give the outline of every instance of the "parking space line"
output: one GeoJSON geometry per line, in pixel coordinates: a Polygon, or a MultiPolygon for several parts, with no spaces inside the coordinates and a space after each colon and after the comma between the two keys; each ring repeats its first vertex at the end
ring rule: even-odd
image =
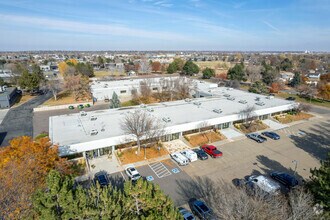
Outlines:
{"type": "MultiPolygon", "coordinates": [[[[171,160],[175,165],[178,169],[179,168],[182,172],[183,171],[181,167],[176,164],[178,163],[171,158],[171,160]]],[[[188,165],[189,165],[189,164],[188,163],[188,165]]]]}

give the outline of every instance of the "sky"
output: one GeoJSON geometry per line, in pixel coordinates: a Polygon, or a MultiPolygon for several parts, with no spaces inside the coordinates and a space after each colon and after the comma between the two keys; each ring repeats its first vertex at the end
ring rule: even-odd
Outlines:
{"type": "Polygon", "coordinates": [[[330,0],[0,0],[0,51],[41,50],[169,50],[258,51],[330,51],[330,0]]]}

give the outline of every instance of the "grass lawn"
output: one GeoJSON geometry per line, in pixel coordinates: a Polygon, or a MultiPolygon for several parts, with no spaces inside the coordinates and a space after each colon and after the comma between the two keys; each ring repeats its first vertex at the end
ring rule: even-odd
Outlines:
{"type": "Polygon", "coordinates": [[[78,103],[89,102],[93,100],[89,98],[89,99],[84,100],[76,101],[71,93],[67,91],[62,91],[64,92],[59,93],[56,101],[53,97],[48,100],[44,103],[42,104],[45,106],[51,106],[62,105],[78,103]]]}
{"type": "MultiPolygon", "coordinates": [[[[137,148],[136,146],[136,148],[122,149],[120,152],[118,149],[117,154],[117,155],[120,161],[123,165],[126,164],[134,163],[136,162],[145,160],[144,153],[144,149],[142,146],[141,149],[140,154],[136,154],[137,148]]],[[[147,148],[146,149],[146,158],[149,159],[160,157],[168,154],[167,150],[161,147],[159,151],[156,147],[149,147],[147,148]]]]}
{"type": "Polygon", "coordinates": [[[125,73],[117,71],[113,71],[101,70],[97,70],[99,71],[94,71],[94,73],[95,77],[99,77],[99,78],[107,76],[125,76],[125,73]]]}
{"type": "Polygon", "coordinates": [[[125,107],[139,105],[139,103],[133,100],[129,100],[125,102],[123,102],[121,103],[121,107],[125,107]]]}
{"type": "Polygon", "coordinates": [[[18,106],[25,103],[30,100],[36,97],[37,96],[32,96],[28,94],[24,95],[23,95],[17,98],[13,106],[14,107],[18,106]]]}
{"type": "Polygon", "coordinates": [[[186,139],[192,146],[197,147],[195,146],[200,146],[205,144],[214,142],[226,139],[226,138],[224,135],[217,133],[213,131],[209,131],[205,133],[194,134],[190,135],[186,135],[184,136],[186,139]]]}
{"type": "Polygon", "coordinates": [[[237,129],[246,134],[253,132],[255,132],[266,129],[267,128],[269,127],[261,121],[259,120],[257,121],[253,121],[250,126],[247,126],[243,123],[239,123],[234,125],[237,129]]]}
{"type": "Polygon", "coordinates": [[[309,119],[310,118],[314,116],[312,115],[307,113],[301,112],[301,113],[294,115],[296,114],[292,115],[288,114],[276,116],[274,118],[281,123],[285,124],[290,123],[296,121],[309,119]]]}
{"type": "Polygon", "coordinates": [[[295,97],[297,102],[298,102],[304,103],[311,104],[324,107],[330,108],[330,102],[325,102],[327,101],[322,102],[322,100],[316,99],[312,99],[310,102],[310,99],[306,98],[298,97],[300,96],[292,94],[284,93],[279,93],[274,95],[281,98],[295,97]]]}

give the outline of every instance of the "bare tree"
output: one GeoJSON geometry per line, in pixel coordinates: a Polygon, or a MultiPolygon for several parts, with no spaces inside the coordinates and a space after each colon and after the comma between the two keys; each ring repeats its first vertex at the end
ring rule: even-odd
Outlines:
{"type": "Polygon", "coordinates": [[[142,59],[140,63],[139,70],[140,73],[145,74],[149,74],[151,71],[151,66],[148,60],[146,59],[142,59]]]}
{"type": "Polygon", "coordinates": [[[62,84],[61,83],[58,79],[53,79],[55,80],[48,80],[46,85],[49,91],[51,91],[51,92],[53,96],[55,101],[57,100],[57,96],[59,92],[60,92],[62,88],[62,84]]]}
{"type": "Polygon", "coordinates": [[[171,101],[173,100],[174,92],[174,82],[173,78],[167,77],[169,78],[164,78],[159,81],[161,89],[161,91],[159,91],[160,95],[160,99],[163,101],[171,101]]]}
{"type": "Polygon", "coordinates": [[[302,112],[309,112],[311,110],[311,106],[307,104],[302,103],[298,103],[298,105],[296,105],[294,109],[298,114],[302,112]]]}
{"type": "Polygon", "coordinates": [[[144,101],[149,100],[150,96],[151,98],[152,92],[152,88],[151,90],[152,82],[150,80],[146,79],[140,82],[140,91],[141,97],[144,101]]]}
{"type": "Polygon", "coordinates": [[[244,120],[245,124],[246,127],[249,128],[254,120],[256,119],[255,108],[255,106],[246,106],[246,108],[242,109],[239,113],[243,120],[244,120]]]}
{"type": "Polygon", "coordinates": [[[193,82],[194,81],[189,78],[183,77],[178,77],[178,78],[174,80],[174,88],[175,94],[177,99],[183,99],[191,97],[191,92],[194,87],[193,82]]]}
{"type": "Polygon", "coordinates": [[[261,80],[262,76],[261,74],[262,68],[261,66],[257,66],[253,65],[251,66],[247,66],[246,68],[246,72],[248,80],[252,83],[257,82],[255,81],[261,80]]]}
{"type": "Polygon", "coordinates": [[[139,97],[138,90],[137,89],[133,87],[131,90],[131,95],[133,100],[138,101],[139,101],[139,97]]]}
{"type": "Polygon", "coordinates": [[[228,87],[235,88],[236,89],[240,87],[240,82],[237,80],[230,80],[226,82],[226,86],[228,87]]]}
{"type": "Polygon", "coordinates": [[[79,100],[77,99],[82,98],[90,97],[90,89],[89,82],[88,78],[80,75],[69,75],[65,77],[65,85],[64,85],[66,89],[72,92],[75,98],[75,100],[79,100]]]}
{"type": "Polygon", "coordinates": [[[209,144],[211,141],[208,136],[207,133],[208,133],[208,129],[210,126],[210,124],[206,121],[204,121],[200,123],[198,127],[199,127],[201,135],[202,134],[207,140],[209,144]]]}
{"type": "Polygon", "coordinates": [[[132,135],[136,141],[138,146],[138,153],[140,153],[141,144],[141,140],[151,141],[155,141],[156,140],[162,136],[164,132],[164,127],[162,122],[161,121],[144,110],[135,110],[134,112],[130,112],[125,114],[124,118],[121,123],[121,128],[124,132],[124,133],[128,135],[132,135]]]}
{"type": "Polygon", "coordinates": [[[268,196],[258,188],[254,188],[252,193],[246,185],[238,189],[231,184],[220,179],[214,180],[207,177],[196,177],[195,180],[182,180],[178,183],[182,196],[187,199],[194,198],[198,198],[203,199],[206,203],[210,205],[214,213],[218,219],[226,219],[231,220],[242,219],[247,220],[251,219],[262,220],[267,219],[271,220],[296,219],[314,219],[315,214],[312,210],[313,201],[311,196],[303,190],[294,190],[289,194],[288,198],[282,195],[272,196],[268,196]]]}

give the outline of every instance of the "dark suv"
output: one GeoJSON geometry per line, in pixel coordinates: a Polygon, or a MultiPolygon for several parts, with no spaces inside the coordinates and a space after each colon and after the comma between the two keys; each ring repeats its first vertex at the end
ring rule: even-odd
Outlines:
{"type": "Polygon", "coordinates": [[[273,179],[281,183],[285,186],[289,188],[292,188],[298,185],[299,184],[297,179],[295,177],[283,172],[272,172],[270,175],[273,179]]]}
{"type": "Polygon", "coordinates": [[[106,172],[99,172],[95,174],[94,179],[95,185],[96,183],[97,181],[101,187],[104,187],[109,185],[109,180],[106,172]]]}
{"type": "Polygon", "coordinates": [[[212,211],[203,201],[195,199],[191,199],[189,202],[190,207],[194,215],[199,217],[199,219],[206,220],[214,220],[216,219],[212,211]]]}

